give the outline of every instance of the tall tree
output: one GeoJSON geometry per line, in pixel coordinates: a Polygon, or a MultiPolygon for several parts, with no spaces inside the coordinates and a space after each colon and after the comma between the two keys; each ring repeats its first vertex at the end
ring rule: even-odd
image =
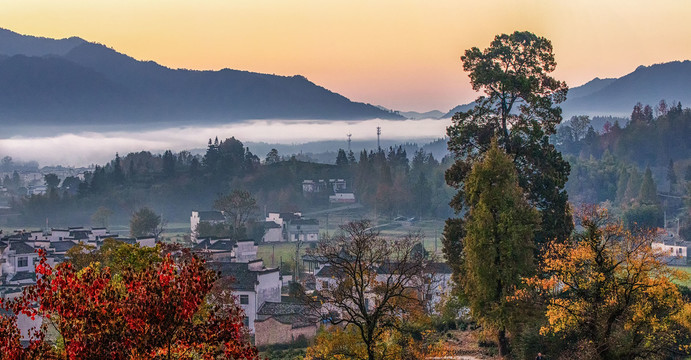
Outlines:
{"type": "Polygon", "coordinates": [[[101,206],[91,215],[91,222],[93,226],[100,227],[108,227],[110,218],[113,214],[113,211],[107,207],[101,206]]]}
{"type": "Polygon", "coordinates": [[[113,172],[112,177],[113,181],[115,184],[119,184],[123,183],[124,179],[124,174],[122,169],[121,158],[120,158],[118,153],[117,152],[115,158],[113,161],[113,172]]]}
{"type": "Polygon", "coordinates": [[[659,203],[657,195],[657,187],[652,176],[651,168],[647,167],[645,171],[643,179],[640,188],[639,196],[638,198],[640,203],[644,205],[656,205],[659,203]]]}
{"type": "Polygon", "coordinates": [[[60,183],[60,180],[56,174],[50,173],[45,175],[44,176],[44,180],[46,184],[46,186],[50,189],[56,189],[60,183]]]}
{"type": "Polygon", "coordinates": [[[346,166],[348,165],[349,161],[346,153],[345,150],[341,149],[339,149],[337,155],[336,161],[336,165],[341,167],[346,166]]]}
{"type": "Polygon", "coordinates": [[[672,193],[674,189],[674,188],[678,181],[676,173],[674,169],[674,163],[672,159],[670,159],[668,166],[667,175],[667,179],[669,182],[669,192],[672,193]]]}
{"type": "Polygon", "coordinates": [[[191,359],[257,359],[257,349],[251,345],[242,321],[242,310],[233,301],[222,305],[207,302],[207,296],[213,288],[218,275],[205,267],[203,260],[183,250],[169,249],[166,254],[156,253],[157,261],[150,261],[140,269],[125,265],[116,277],[111,269],[94,263],[78,271],[68,262],[59,264],[54,268],[48,264],[43,251],[35,270],[39,276],[36,285],[25,287],[20,297],[0,303],[0,307],[15,313],[22,313],[32,317],[39,316],[51,323],[62,339],[63,347],[50,346],[45,340],[46,324],[37,330],[37,336],[26,349],[17,348],[17,332],[11,324],[5,328],[5,316],[0,316],[0,359],[191,359]],[[170,255],[171,250],[180,255],[175,258],[170,255]]]}
{"type": "Polygon", "coordinates": [[[130,220],[130,235],[134,237],[154,236],[157,239],[163,231],[163,224],[161,216],[156,214],[153,210],[147,207],[143,207],[133,214],[130,220]]]}
{"type": "Polygon", "coordinates": [[[280,157],[278,152],[277,149],[273,148],[267,153],[265,160],[265,164],[268,165],[274,164],[280,162],[280,157]]]}
{"type": "Polygon", "coordinates": [[[550,76],[556,65],[550,41],[529,32],[497,35],[488,48],[482,51],[475,47],[467,50],[461,58],[464,70],[468,72],[473,89],[483,91],[485,95],[478,98],[473,109],[455,114],[452,119],[453,123],[447,130],[449,138],[448,146],[455,156],[455,162],[446,173],[447,183],[459,190],[450,205],[458,212],[463,211],[465,196],[463,186],[473,165],[479,161],[488,149],[493,138],[497,137],[499,146],[512,156],[518,175],[519,184],[525,191],[529,200],[541,213],[542,228],[536,233],[536,240],[539,244],[553,238],[566,239],[573,228],[568,206],[568,197],[564,189],[570,169],[569,165],[549,142],[548,137],[555,133],[555,128],[562,120],[561,109],[556,105],[565,100],[568,88],[565,83],[550,76]]]}
{"type": "Polygon", "coordinates": [[[395,329],[406,317],[410,310],[421,306],[416,289],[427,261],[414,247],[420,240],[411,235],[402,239],[391,240],[381,237],[377,232],[372,230],[370,222],[360,221],[341,226],[343,234],[330,239],[320,240],[316,249],[309,249],[309,253],[322,257],[337,281],[322,283],[316,293],[318,299],[324,303],[323,307],[318,303],[313,303],[318,311],[334,324],[343,324],[356,328],[365,345],[367,358],[371,360],[377,359],[377,349],[378,343],[388,330],[395,329]],[[341,316],[332,316],[335,309],[341,316]]]}
{"type": "Polygon", "coordinates": [[[575,141],[579,141],[585,137],[589,128],[591,123],[590,118],[586,115],[581,115],[577,116],[573,116],[569,122],[572,129],[574,133],[575,141]]]}
{"type": "Polygon", "coordinates": [[[511,157],[506,155],[494,141],[482,161],[474,165],[466,181],[465,188],[465,202],[470,205],[466,218],[466,233],[464,239],[465,279],[462,285],[464,294],[468,298],[472,314],[484,324],[497,330],[500,355],[505,356],[509,351],[506,331],[517,316],[513,304],[507,301],[507,297],[512,296],[524,277],[531,276],[534,271],[534,247],[533,237],[539,223],[539,214],[527,201],[518,183],[518,176],[511,157]]]}
{"type": "Polygon", "coordinates": [[[230,222],[233,227],[232,231],[233,231],[235,238],[237,238],[245,236],[245,225],[255,214],[258,209],[257,202],[247,190],[236,190],[226,195],[223,195],[216,199],[213,207],[217,210],[222,211],[224,215],[230,222]]]}
{"type": "Polygon", "coordinates": [[[163,167],[163,172],[164,176],[168,178],[172,178],[175,174],[176,159],[171,150],[166,150],[163,155],[162,157],[163,167]]]}
{"type": "Polygon", "coordinates": [[[536,292],[539,296],[534,300],[545,301],[547,321],[541,330],[542,334],[555,334],[572,340],[561,358],[596,359],[655,359],[674,358],[688,351],[689,304],[684,301],[679,289],[673,282],[683,274],[666,264],[665,254],[656,251],[650,246],[657,236],[655,232],[633,232],[625,230],[621,223],[612,220],[605,209],[586,207],[576,216],[583,230],[564,243],[553,242],[546,252],[545,265],[548,276],[536,276],[526,281],[530,285],[523,294],[531,298],[536,292]]]}

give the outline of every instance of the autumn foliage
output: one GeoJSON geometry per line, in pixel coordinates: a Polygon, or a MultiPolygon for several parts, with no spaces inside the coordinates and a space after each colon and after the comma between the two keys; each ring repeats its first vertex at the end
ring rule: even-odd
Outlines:
{"type": "Polygon", "coordinates": [[[565,243],[552,242],[544,255],[543,275],[539,275],[526,280],[527,289],[519,291],[517,298],[542,300],[546,308],[546,323],[540,330],[543,335],[556,335],[567,340],[573,348],[563,354],[568,358],[591,359],[614,359],[659,358],[683,353],[686,349],[678,345],[688,334],[689,313],[685,310],[687,306],[673,281],[683,275],[665,264],[665,255],[653,250],[650,244],[657,235],[652,232],[632,232],[624,229],[621,223],[610,219],[606,210],[593,207],[589,207],[582,210],[577,218],[584,230],[565,243]]]}
{"type": "Polygon", "coordinates": [[[77,272],[70,263],[61,263],[53,268],[49,265],[43,252],[35,270],[39,276],[36,285],[25,288],[21,297],[3,302],[3,308],[16,314],[22,313],[32,317],[42,317],[43,326],[37,330],[27,349],[18,344],[20,337],[14,317],[0,317],[0,359],[193,359],[257,359],[257,350],[249,343],[247,333],[242,323],[243,314],[235,304],[209,304],[206,299],[217,278],[216,273],[205,268],[204,261],[182,250],[160,255],[162,261],[151,263],[141,271],[126,267],[114,275],[109,268],[95,263],[77,272]],[[49,344],[45,336],[49,329],[58,333],[56,345],[49,344]]]}

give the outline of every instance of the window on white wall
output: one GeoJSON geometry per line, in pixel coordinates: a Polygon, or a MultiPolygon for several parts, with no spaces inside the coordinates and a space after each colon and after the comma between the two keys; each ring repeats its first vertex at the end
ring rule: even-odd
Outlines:
{"type": "Polygon", "coordinates": [[[247,295],[240,295],[240,304],[245,305],[249,304],[249,296],[247,295]]]}
{"type": "Polygon", "coordinates": [[[17,267],[27,267],[28,265],[28,257],[19,257],[17,261],[17,267]]]}

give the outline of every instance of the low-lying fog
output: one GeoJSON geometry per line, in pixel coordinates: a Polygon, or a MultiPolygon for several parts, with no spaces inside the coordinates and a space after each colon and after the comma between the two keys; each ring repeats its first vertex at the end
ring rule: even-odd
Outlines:
{"type": "MultiPolygon", "coordinates": [[[[159,129],[131,130],[102,129],[98,130],[68,130],[57,128],[48,135],[43,127],[41,136],[30,130],[24,131],[19,135],[5,136],[0,139],[0,157],[9,156],[18,161],[38,161],[40,165],[87,166],[91,164],[103,164],[112,159],[117,151],[122,155],[143,150],[159,153],[168,149],[176,151],[205,148],[209,138],[217,137],[222,140],[233,136],[243,142],[260,142],[280,144],[295,144],[327,140],[343,140],[343,149],[346,145],[347,134],[352,134],[352,141],[358,141],[376,139],[376,127],[381,126],[381,140],[416,141],[434,139],[445,136],[445,128],[450,125],[450,119],[440,120],[433,119],[396,121],[375,119],[363,121],[274,121],[261,120],[222,125],[186,126],[168,127],[159,129]]],[[[266,154],[256,153],[261,159],[266,154]]]]}

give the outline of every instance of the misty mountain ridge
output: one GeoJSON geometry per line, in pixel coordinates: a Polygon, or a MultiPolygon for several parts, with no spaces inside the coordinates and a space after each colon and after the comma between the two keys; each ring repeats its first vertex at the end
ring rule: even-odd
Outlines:
{"type": "Polygon", "coordinates": [[[151,61],[140,61],[100,44],[91,43],[76,37],[58,40],[22,35],[0,28],[0,123],[4,125],[23,124],[93,124],[102,121],[118,123],[203,122],[228,122],[250,119],[333,119],[351,120],[379,118],[386,119],[403,119],[401,115],[381,110],[372,105],[355,102],[311,82],[301,75],[281,76],[226,69],[215,71],[202,71],[168,68],[151,61]]]}
{"type": "MultiPolygon", "coordinates": [[[[637,67],[633,72],[619,78],[596,78],[582,85],[569,89],[566,101],[560,105],[563,111],[564,119],[568,119],[574,115],[629,117],[633,107],[638,102],[653,106],[657,104],[663,99],[669,104],[679,102],[686,106],[691,104],[691,61],[685,60],[637,67]]],[[[459,111],[466,111],[474,106],[474,102],[466,105],[461,105],[449,111],[443,118],[449,118],[459,111]]]]}

